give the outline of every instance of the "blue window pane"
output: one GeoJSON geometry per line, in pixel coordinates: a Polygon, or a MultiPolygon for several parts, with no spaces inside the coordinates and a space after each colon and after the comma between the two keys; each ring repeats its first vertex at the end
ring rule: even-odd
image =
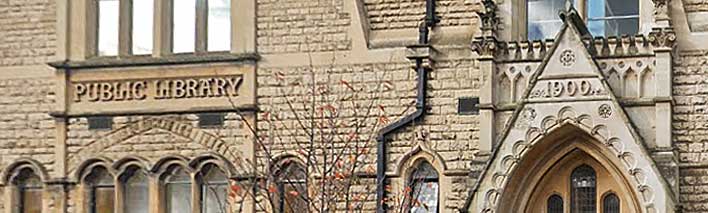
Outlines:
{"type": "Polygon", "coordinates": [[[559,12],[565,10],[566,0],[530,0],[527,2],[528,20],[527,32],[529,40],[538,40],[542,39],[553,38],[560,29],[562,22],[558,16],[559,12]]]}
{"type": "Polygon", "coordinates": [[[588,28],[593,35],[598,36],[616,36],[624,34],[628,34],[632,35],[638,33],[639,21],[639,15],[638,0],[587,0],[588,16],[588,28]]]}

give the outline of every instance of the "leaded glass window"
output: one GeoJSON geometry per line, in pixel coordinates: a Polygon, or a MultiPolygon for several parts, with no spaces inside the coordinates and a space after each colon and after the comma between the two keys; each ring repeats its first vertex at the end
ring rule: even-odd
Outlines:
{"type": "Polygon", "coordinates": [[[135,167],[130,167],[122,177],[124,204],[123,203],[125,213],[148,213],[149,200],[148,176],[142,169],[135,167]]]}
{"type": "Polygon", "coordinates": [[[558,195],[554,195],[550,196],[547,202],[547,212],[550,213],[563,213],[563,198],[558,195]]]}
{"type": "Polygon", "coordinates": [[[429,162],[421,162],[411,174],[411,176],[408,182],[411,188],[410,193],[411,193],[410,197],[411,199],[408,205],[411,213],[415,213],[438,212],[439,186],[439,177],[437,172],[429,162]]]}
{"type": "Polygon", "coordinates": [[[88,203],[89,207],[89,213],[113,213],[115,208],[114,206],[115,204],[114,200],[115,198],[115,187],[113,178],[109,172],[103,167],[95,167],[90,174],[86,176],[85,181],[89,189],[88,188],[89,199],[88,203]]]}
{"type": "Polygon", "coordinates": [[[32,169],[26,168],[22,168],[19,172],[17,176],[13,180],[17,188],[19,197],[15,206],[15,212],[22,213],[41,213],[42,205],[42,183],[40,178],[36,175],[32,169]]]}
{"type": "Polygon", "coordinates": [[[189,175],[182,167],[178,166],[174,166],[168,170],[168,175],[165,180],[165,205],[168,213],[187,213],[191,212],[192,204],[192,190],[191,179],[189,175]]]}
{"type": "Polygon", "coordinates": [[[227,204],[228,182],[226,175],[217,166],[210,164],[205,166],[199,174],[201,185],[200,184],[201,198],[201,205],[202,213],[218,213],[227,212],[228,202],[227,204]]]}
{"type": "Polygon", "coordinates": [[[275,202],[280,212],[287,213],[291,213],[308,208],[308,203],[303,195],[307,193],[306,184],[306,176],[305,169],[298,163],[291,162],[284,165],[283,166],[278,173],[277,180],[277,193],[274,197],[276,198],[275,202]]]}
{"type": "Polygon", "coordinates": [[[573,170],[571,174],[571,207],[572,213],[596,213],[596,174],[594,170],[590,166],[586,165],[582,165],[573,170]]]}
{"type": "Polygon", "coordinates": [[[617,195],[613,193],[606,195],[603,200],[603,213],[620,213],[620,201],[617,195]]]}

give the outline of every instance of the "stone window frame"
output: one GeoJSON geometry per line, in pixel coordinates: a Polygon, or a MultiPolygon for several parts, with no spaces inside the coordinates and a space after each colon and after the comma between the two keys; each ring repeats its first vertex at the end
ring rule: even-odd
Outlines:
{"type": "MultiPolygon", "coordinates": [[[[164,179],[167,175],[171,167],[178,166],[182,167],[190,176],[192,180],[192,212],[197,213],[201,213],[201,193],[199,189],[201,185],[197,179],[198,174],[208,165],[212,165],[223,173],[227,182],[231,179],[232,169],[228,162],[224,159],[218,156],[211,154],[206,154],[193,159],[191,161],[184,157],[176,155],[170,155],[161,159],[151,167],[147,161],[138,157],[128,156],[114,163],[107,159],[103,158],[95,158],[87,160],[78,168],[80,168],[76,174],[76,181],[80,192],[78,199],[77,213],[90,213],[90,208],[89,203],[91,198],[87,192],[90,186],[86,183],[85,179],[95,168],[102,167],[113,177],[115,189],[114,213],[124,213],[123,200],[123,196],[124,184],[121,179],[129,170],[136,167],[146,174],[148,178],[149,197],[148,201],[150,213],[165,213],[167,209],[166,203],[164,198],[165,194],[165,188],[164,179]]],[[[232,208],[229,204],[226,208],[232,208]]]]}
{"type": "MultiPolygon", "coordinates": [[[[527,31],[528,25],[528,7],[527,0],[513,0],[511,1],[503,1],[499,6],[499,11],[498,15],[502,18],[500,25],[501,29],[500,37],[505,40],[523,41],[528,40],[528,35],[527,31]],[[512,21],[511,17],[515,17],[512,21]]],[[[639,0],[639,19],[638,34],[649,34],[652,29],[654,21],[653,12],[654,14],[654,5],[652,1],[639,0]]],[[[585,22],[587,23],[587,0],[573,0],[578,2],[576,9],[585,22]]]]}
{"type": "Polygon", "coordinates": [[[8,165],[1,175],[2,179],[0,179],[0,187],[5,188],[0,192],[3,192],[2,199],[5,204],[5,208],[3,213],[18,213],[17,209],[14,207],[16,202],[21,200],[18,187],[16,183],[18,177],[23,170],[29,169],[34,175],[38,177],[41,183],[41,194],[42,200],[40,200],[42,212],[46,212],[47,199],[49,186],[47,183],[48,177],[46,170],[36,161],[29,159],[18,159],[15,163],[8,165]]]}
{"type": "Polygon", "coordinates": [[[610,190],[610,191],[605,192],[600,198],[600,202],[601,204],[602,205],[598,206],[598,210],[604,213],[617,213],[621,212],[621,208],[622,198],[619,197],[615,191],[610,190]],[[610,196],[614,196],[617,200],[616,200],[618,205],[616,206],[608,206],[607,200],[610,196]],[[616,209],[611,207],[617,207],[616,209]],[[612,209],[607,209],[610,208],[612,209]]]}
{"type": "MultiPolygon", "coordinates": [[[[197,51],[199,45],[195,46],[195,52],[174,54],[172,50],[172,0],[154,0],[153,25],[153,41],[152,54],[146,55],[131,55],[132,47],[130,42],[132,35],[130,28],[132,8],[129,3],[135,0],[120,0],[119,7],[119,36],[118,56],[98,56],[97,51],[98,31],[97,0],[58,0],[57,6],[58,14],[57,24],[59,29],[57,34],[58,40],[57,60],[83,61],[95,58],[120,58],[128,61],[132,58],[151,57],[167,57],[171,55],[225,53],[221,51],[211,52],[197,51]]],[[[256,16],[255,12],[256,4],[255,0],[231,0],[231,45],[229,53],[234,54],[254,53],[256,44],[255,25],[256,16]]],[[[207,40],[202,40],[205,49],[207,40]]]]}
{"type": "MultiPolygon", "coordinates": [[[[290,184],[292,188],[293,184],[304,184],[306,180],[297,179],[299,180],[286,179],[284,170],[291,168],[298,168],[304,170],[306,167],[306,163],[298,157],[292,156],[283,156],[272,164],[270,168],[270,172],[277,189],[275,193],[270,196],[272,206],[271,206],[274,210],[274,212],[286,212],[284,208],[285,197],[290,195],[284,191],[285,184],[290,184]]],[[[307,173],[303,171],[304,178],[308,178],[307,173]]],[[[297,192],[303,194],[308,192],[297,192]]]]}
{"type": "MultiPolygon", "coordinates": [[[[79,212],[84,213],[91,213],[91,199],[93,198],[90,192],[92,186],[86,183],[88,176],[93,173],[94,169],[101,168],[105,169],[108,174],[112,178],[113,182],[114,192],[117,191],[117,187],[119,187],[115,184],[119,181],[116,180],[116,171],[109,166],[104,164],[99,163],[95,163],[85,168],[86,173],[82,173],[79,180],[81,181],[80,187],[78,188],[81,195],[81,202],[83,208],[79,208],[79,212]]],[[[115,209],[116,202],[115,201],[118,198],[114,197],[114,209],[115,209]]]]}
{"type": "Polygon", "coordinates": [[[417,196],[412,194],[416,189],[412,185],[414,182],[414,176],[418,170],[426,163],[435,173],[433,178],[427,177],[427,176],[422,179],[423,183],[427,183],[426,185],[432,182],[436,182],[438,186],[437,192],[438,192],[436,203],[437,203],[437,207],[436,212],[441,212],[442,203],[441,194],[442,190],[441,189],[441,178],[442,174],[438,168],[430,161],[426,159],[416,159],[412,165],[407,168],[404,179],[405,187],[404,191],[408,191],[407,187],[411,187],[410,190],[410,196],[406,196],[411,199],[409,200],[407,199],[404,203],[406,211],[407,212],[411,211],[412,207],[412,200],[417,196]]]}

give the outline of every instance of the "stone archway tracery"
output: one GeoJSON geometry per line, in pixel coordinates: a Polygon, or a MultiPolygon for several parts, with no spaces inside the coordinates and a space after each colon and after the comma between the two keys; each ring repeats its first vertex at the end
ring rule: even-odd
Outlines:
{"type": "Polygon", "coordinates": [[[468,211],[474,212],[512,212],[503,208],[510,204],[504,198],[517,195],[509,192],[511,179],[522,170],[526,173],[535,172],[519,165],[534,157],[527,153],[550,138],[559,136],[553,133],[570,126],[579,131],[564,134],[576,134],[587,135],[602,154],[595,157],[607,158],[608,168],[615,168],[625,184],[636,197],[638,212],[674,212],[676,199],[671,188],[657,168],[651,156],[605,78],[597,62],[583,42],[580,28],[575,23],[582,23],[572,9],[566,14],[563,26],[547,56],[531,77],[530,83],[509,122],[504,128],[487,165],[474,189],[468,211]]]}
{"type": "MultiPolygon", "coordinates": [[[[613,161],[613,156],[607,154],[606,145],[599,142],[572,123],[562,123],[559,127],[529,148],[522,160],[517,163],[519,168],[525,169],[517,169],[509,175],[507,186],[503,195],[499,200],[505,204],[500,206],[499,212],[514,212],[522,210],[526,212],[539,212],[539,205],[545,205],[545,202],[537,202],[540,195],[544,195],[544,188],[555,188],[554,194],[561,194],[566,204],[570,200],[568,183],[564,182],[569,178],[569,171],[582,164],[588,164],[600,174],[605,175],[612,178],[602,177],[601,186],[597,199],[610,188],[621,195],[625,204],[623,208],[629,212],[640,212],[640,196],[636,195],[630,182],[630,176],[624,172],[613,161]],[[547,182],[551,178],[556,182],[547,182]],[[557,168],[560,164],[564,168],[557,168]]],[[[565,205],[567,210],[570,205],[565,205]]],[[[540,196],[541,200],[546,197],[540,196]]]]}

